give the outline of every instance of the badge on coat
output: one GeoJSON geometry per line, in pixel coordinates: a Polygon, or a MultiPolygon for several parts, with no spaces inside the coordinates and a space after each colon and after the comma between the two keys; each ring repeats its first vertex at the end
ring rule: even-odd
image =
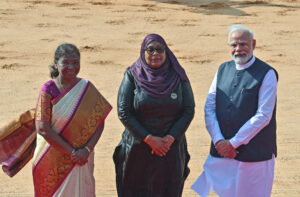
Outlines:
{"type": "Polygon", "coordinates": [[[175,93],[171,93],[170,97],[173,99],[177,99],[177,94],[175,93]]]}

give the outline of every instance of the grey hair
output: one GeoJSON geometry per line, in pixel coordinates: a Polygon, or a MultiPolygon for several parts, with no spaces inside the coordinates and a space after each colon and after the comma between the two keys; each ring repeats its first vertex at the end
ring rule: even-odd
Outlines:
{"type": "Polygon", "coordinates": [[[245,26],[240,24],[235,24],[237,25],[233,25],[228,28],[228,42],[229,42],[231,34],[232,34],[233,32],[240,31],[247,33],[250,37],[252,42],[254,38],[254,35],[252,31],[245,26]]]}

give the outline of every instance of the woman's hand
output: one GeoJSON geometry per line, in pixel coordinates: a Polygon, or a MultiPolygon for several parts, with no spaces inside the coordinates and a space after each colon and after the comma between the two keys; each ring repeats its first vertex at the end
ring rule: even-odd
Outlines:
{"type": "Polygon", "coordinates": [[[72,152],[71,158],[74,162],[80,165],[83,165],[87,163],[89,154],[88,150],[86,148],[82,148],[77,150],[73,153],[72,152]]]}
{"type": "Polygon", "coordinates": [[[153,153],[159,156],[165,156],[169,150],[169,149],[168,145],[164,142],[163,138],[150,135],[148,136],[144,139],[145,143],[147,143],[152,149],[152,155],[153,153]]]}
{"type": "Polygon", "coordinates": [[[73,149],[71,145],[67,142],[51,128],[50,123],[46,122],[44,122],[36,121],[36,129],[39,134],[51,145],[55,148],[64,153],[70,155],[73,149]]]}
{"type": "Polygon", "coordinates": [[[172,144],[173,144],[175,140],[173,136],[170,135],[166,135],[166,136],[162,138],[164,143],[167,145],[167,146],[169,150],[172,144]]]}

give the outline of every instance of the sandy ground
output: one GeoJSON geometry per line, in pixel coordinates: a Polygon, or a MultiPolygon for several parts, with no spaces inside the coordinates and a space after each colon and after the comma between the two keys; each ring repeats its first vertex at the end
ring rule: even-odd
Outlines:
{"type": "MultiPolygon", "coordinates": [[[[300,70],[298,56],[300,52],[300,0],[265,1],[189,0],[164,1],[160,0],[75,0],[71,1],[63,0],[0,0],[0,98],[0,125],[3,125],[22,112],[35,106],[40,86],[49,79],[48,65],[52,63],[54,51],[58,45],[64,42],[71,42],[79,47],[82,55],[80,77],[90,79],[114,107],[106,121],[105,131],[96,147],[95,173],[97,196],[116,197],[114,170],[112,158],[114,148],[119,142],[123,128],[116,115],[116,102],[117,92],[125,69],[137,59],[143,38],[149,33],[158,33],[163,36],[188,74],[194,91],[196,105],[196,112],[195,117],[187,132],[188,146],[191,157],[190,165],[191,173],[186,182],[183,197],[197,196],[189,187],[201,173],[203,164],[208,154],[210,139],[205,129],[203,108],[208,89],[218,66],[223,62],[230,59],[228,48],[226,44],[228,26],[239,23],[244,24],[254,31],[257,44],[255,55],[273,66],[280,74],[277,108],[278,132],[278,150],[279,154],[276,160],[275,177],[272,196],[277,197],[281,196],[285,197],[300,196],[300,132],[297,132],[297,122],[299,123],[300,111],[299,107],[300,103],[300,70]]],[[[33,196],[31,161],[21,172],[12,179],[0,172],[0,196],[10,197],[21,196],[33,196]]]]}

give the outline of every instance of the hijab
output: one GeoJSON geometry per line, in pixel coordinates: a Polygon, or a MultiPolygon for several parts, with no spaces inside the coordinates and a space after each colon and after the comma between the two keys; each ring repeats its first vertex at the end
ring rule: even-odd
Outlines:
{"type": "Polygon", "coordinates": [[[130,70],[133,75],[138,86],[149,95],[156,98],[163,98],[168,96],[176,89],[178,85],[181,81],[185,81],[190,82],[184,70],[177,60],[175,56],[169,48],[164,40],[160,35],[156,34],[148,34],[144,39],[141,46],[140,52],[140,56],[137,61],[133,63],[133,64],[130,68],[130,70]],[[166,59],[164,63],[158,68],[152,68],[146,63],[145,56],[145,50],[148,45],[153,41],[157,41],[165,47],[166,59]]]}

